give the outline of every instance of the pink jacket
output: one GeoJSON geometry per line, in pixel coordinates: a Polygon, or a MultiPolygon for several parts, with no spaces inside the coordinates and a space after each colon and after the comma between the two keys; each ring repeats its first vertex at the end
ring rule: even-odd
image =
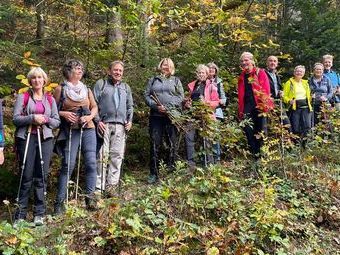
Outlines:
{"type": "MultiPolygon", "coordinates": [[[[217,88],[217,86],[213,86],[215,85],[209,80],[206,80],[206,84],[204,92],[204,102],[208,104],[214,111],[219,104],[219,96],[217,88]]],[[[190,97],[193,91],[197,80],[195,80],[188,84],[190,95],[190,97]]]]}

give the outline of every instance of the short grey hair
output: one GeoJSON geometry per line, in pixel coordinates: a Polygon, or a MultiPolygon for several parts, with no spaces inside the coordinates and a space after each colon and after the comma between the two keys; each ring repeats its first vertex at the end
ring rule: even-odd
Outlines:
{"type": "Polygon", "coordinates": [[[323,70],[324,68],[324,67],[322,63],[318,62],[314,64],[313,68],[314,70],[317,66],[321,66],[323,70]]]}
{"type": "Polygon", "coordinates": [[[208,74],[209,73],[209,69],[206,65],[202,64],[199,64],[196,69],[196,73],[197,73],[202,70],[203,70],[208,74]]]}
{"type": "Polygon", "coordinates": [[[278,62],[278,57],[274,55],[270,55],[269,57],[268,55],[267,61],[271,58],[273,58],[277,60],[278,62]]]}
{"type": "Polygon", "coordinates": [[[69,60],[68,60],[64,63],[62,71],[63,72],[63,76],[67,79],[69,79],[71,75],[73,69],[77,67],[81,67],[84,71],[84,66],[83,62],[80,61],[75,59],[71,59],[69,60]]]}
{"type": "Polygon", "coordinates": [[[325,60],[329,59],[332,61],[333,61],[334,57],[333,55],[327,54],[325,56],[324,54],[322,58],[324,62],[325,60]]]}
{"type": "Polygon", "coordinates": [[[294,73],[297,69],[301,69],[305,72],[306,69],[305,66],[301,65],[296,66],[294,69],[294,73]]]}
{"type": "Polygon", "coordinates": [[[38,75],[41,75],[43,77],[44,81],[44,85],[46,85],[48,81],[48,77],[45,71],[40,67],[34,67],[28,72],[27,77],[28,81],[31,86],[31,80],[38,75]]]}
{"type": "Polygon", "coordinates": [[[219,70],[219,68],[215,63],[211,62],[207,64],[208,69],[209,68],[212,68],[216,70],[216,76],[218,74],[219,70]]]}
{"type": "Polygon", "coordinates": [[[124,63],[122,61],[118,60],[114,61],[112,61],[109,65],[109,69],[110,69],[115,66],[119,64],[120,65],[123,67],[124,70],[124,63]]]}
{"type": "Polygon", "coordinates": [[[243,52],[241,55],[239,60],[241,61],[244,59],[242,58],[249,57],[253,65],[255,66],[255,64],[254,55],[252,53],[248,52],[243,52]]]}

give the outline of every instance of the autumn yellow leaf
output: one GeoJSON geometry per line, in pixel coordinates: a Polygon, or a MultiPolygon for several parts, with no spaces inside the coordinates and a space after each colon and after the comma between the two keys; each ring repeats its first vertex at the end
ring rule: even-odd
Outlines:
{"type": "Polygon", "coordinates": [[[11,245],[15,245],[17,242],[17,237],[15,236],[13,236],[9,238],[5,241],[6,244],[11,245]]]}
{"type": "Polygon", "coordinates": [[[19,89],[18,93],[20,94],[24,93],[29,90],[29,87],[25,87],[20,89],[19,89]]]}
{"type": "Polygon", "coordinates": [[[22,62],[23,63],[32,67],[39,67],[40,65],[31,61],[27,59],[23,59],[22,62]]]}
{"type": "Polygon", "coordinates": [[[52,87],[46,86],[44,89],[45,92],[50,92],[54,89],[52,87]]]}
{"type": "Polygon", "coordinates": [[[60,85],[57,83],[51,83],[47,86],[54,88],[60,85]]]}
{"type": "Polygon", "coordinates": [[[27,86],[31,86],[30,85],[27,78],[23,79],[22,78],[21,83],[27,86]]]}
{"type": "Polygon", "coordinates": [[[24,58],[29,58],[31,55],[31,51],[28,51],[24,53],[24,58]]]}

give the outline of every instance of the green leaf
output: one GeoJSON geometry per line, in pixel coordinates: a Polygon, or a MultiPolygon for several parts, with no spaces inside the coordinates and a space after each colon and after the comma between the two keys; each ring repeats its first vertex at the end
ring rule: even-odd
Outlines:
{"type": "Polygon", "coordinates": [[[214,247],[209,248],[207,251],[207,255],[219,255],[220,253],[218,248],[214,246],[214,247]]]}
{"type": "Polygon", "coordinates": [[[27,77],[25,75],[21,74],[20,74],[16,76],[16,79],[21,80],[25,79],[27,77]]]}

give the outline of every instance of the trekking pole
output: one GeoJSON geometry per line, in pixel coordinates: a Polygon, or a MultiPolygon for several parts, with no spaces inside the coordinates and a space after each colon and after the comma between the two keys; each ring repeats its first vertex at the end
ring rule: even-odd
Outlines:
{"type": "Polygon", "coordinates": [[[287,177],[284,164],[284,136],[283,127],[284,129],[283,124],[284,124],[283,121],[283,105],[282,98],[281,96],[279,100],[280,108],[280,118],[281,134],[281,163],[284,173],[285,177],[287,178],[287,177]]]}
{"type": "Polygon", "coordinates": [[[42,155],[42,146],[41,142],[40,131],[41,127],[39,125],[37,128],[38,144],[40,160],[41,170],[42,175],[43,187],[44,196],[46,196],[47,192],[46,193],[45,178],[44,167],[44,163],[42,155]]]}
{"type": "Polygon", "coordinates": [[[30,137],[31,133],[32,125],[29,125],[27,132],[27,135],[25,147],[23,161],[21,168],[21,172],[19,186],[16,199],[17,204],[19,201],[20,191],[22,182],[23,174],[25,169],[25,165],[27,157],[28,147],[29,147],[30,137]]]}
{"type": "Polygon", "coordinates": [[[83,130],[84,126],[88,123],[85,123],[85,124],[81,126],[80,133],[79,143],[78,156],[78,163],[77,170],[76,185],[75,198],[77,202],[78,194],[79,182],[80,166],[81,158],[82,142],[83,130]]]}
{"type": "Polygon", "coordinates": [[[279,101],[280,107],[280,117],[281,133],[281,142],[282,156],[284,153],[284,140],[283,125],[283,104],[281,96],[279,101]]]}
{"type": "Polygon", "coordinates": [[[72,124],[70,125],[69,134],[69,140],[68,149],[69,149],[68,153],[68,157],[67,174],[67,181],[66,198],[66,203],[68,206],[69,196],[69,186],[70,172],[70,168],[71,152],[71,147],[72,131],[72,124]]]}
{"type": "Polygon", "coordinates": [[[104,185],[105,187],[104,182],[104,143],[101,148],[101,192],[102,196],[104,192],[104,185]]]}
{"type": "Polygon", "coordinates": [[[203,136],[203,143],[204,157],[204,165],[207,169],[207,160],[206,145],[206,140],[203,136]]]}
{"type": "Polygon", "coordinates": [[[125,130],[125,137],[124,148],[124,152],[121,166],[119,178],[118,189],[119,194],[121,195],[121,191],[122,181],[124,170],[124,161],[126,150],[126,142],[128,138],[128,131],[125,130]]]}

